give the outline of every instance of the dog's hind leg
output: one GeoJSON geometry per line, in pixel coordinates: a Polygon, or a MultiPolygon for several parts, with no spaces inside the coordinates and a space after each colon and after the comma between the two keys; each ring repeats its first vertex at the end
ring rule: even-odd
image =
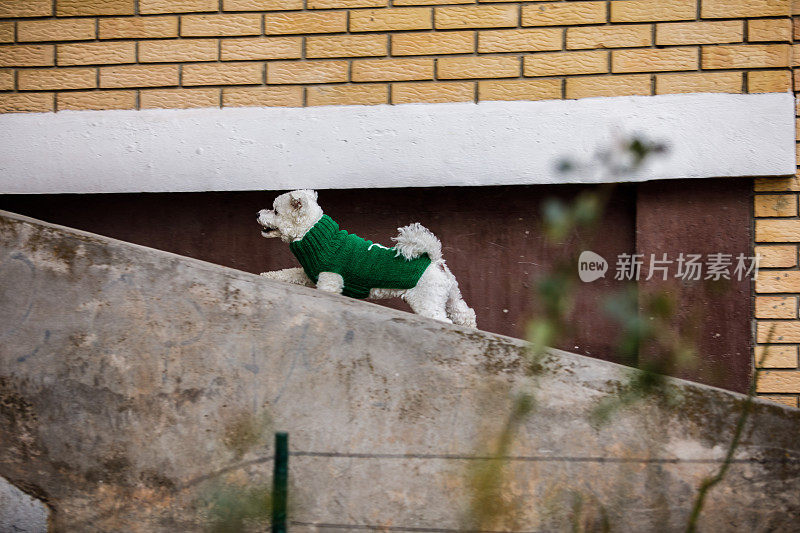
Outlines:
{"type": "Polygon", "coordinates": [[[448,295],[446,306],[447,316],[451,319],[454,324],[473,328],[477,328],[475,311],[467,305],[463,299],[459,288],[455,279],[453,285],[448,295]]]}
{"type": "Polygon", "coordinates": [[[420,278],[416,286],[405,293],[403,297],[415,313],[425,317],[448,323],[452,323],[445,310],[450,283],[443,270],[439,268],[437,264],[431,264],[420,278]]]}

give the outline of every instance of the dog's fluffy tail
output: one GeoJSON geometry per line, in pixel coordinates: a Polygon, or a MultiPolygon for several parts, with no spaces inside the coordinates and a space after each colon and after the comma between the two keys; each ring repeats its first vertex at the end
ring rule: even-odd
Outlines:
{"type": "Polygon", "coordinates": [[[398,228],[398,236],[391,239],[396,242],[397,255],[402,256],[407,260],[411,260],[425,254],[434,262],[442,259],[442,245],[438,238],[428,229],[418,223],[414,223],[410,225],[398,228]]]}

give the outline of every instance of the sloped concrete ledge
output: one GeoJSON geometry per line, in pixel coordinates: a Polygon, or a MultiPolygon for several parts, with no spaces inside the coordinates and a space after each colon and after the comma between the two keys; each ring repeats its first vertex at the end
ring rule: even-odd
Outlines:
{"type": "MultiPolygon", "coordinates": [[[[504,487],[509,513],[494,529],[509,531],[551,531],[571,528],[576,498],[583,502],[580,519],[588,523],[605,515],[615,531],[683,531],[699,483],[720,467],[745,397],[681,380],[670,380],[674,403],[648,399],[619,412],[608,425],[592,425],[588,417],[599,401],[623,388],[630,370],[614,364],[553,350],[535,373],[529,370],[523,341],[442,324],[367,303],[265,280],[242,272],[5,213],[0,215],[0,475],[49,505],[55,531],[201,531],[216,520],[221,495],[234,494],[237,501],[262,494],[270,482],[273,429],[290,433],[290,501],[294,532],[386,526],[427,530],[461,530],[470,507],[470,469],[487,457],[519,391],[535,391],[536,406],[512,439],[504,487]]],[[[800,515],[800,411],[757,400],[728,475],[711,491],[699,527],[708,531],[793,531],[800,515]]]]}
{"type": "Polygon", "coordinates": [[[42,533],[47,531],[48,525],[49,511],[45,505],[39,500],[30,496],[0,477],[0,531],[19,533],[42,533]]]}

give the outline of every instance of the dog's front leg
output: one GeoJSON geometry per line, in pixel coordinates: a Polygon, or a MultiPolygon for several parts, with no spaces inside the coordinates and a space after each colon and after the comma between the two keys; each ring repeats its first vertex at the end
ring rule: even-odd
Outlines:
{"type": "Polygon", "coordinates": [[[318,277],[317,286],[318,289],[324,291],[339,294],[342,292],[344,283],[341,275],[333,272],[321,272],[318,277]]]}
{"type": "Polygon", "coordinates": [[[288,268],[283,270],[264,272],[259,275],[269,279],[310,287],[314,287],[314,283],[308,277],[302,268],[288,268]]]}

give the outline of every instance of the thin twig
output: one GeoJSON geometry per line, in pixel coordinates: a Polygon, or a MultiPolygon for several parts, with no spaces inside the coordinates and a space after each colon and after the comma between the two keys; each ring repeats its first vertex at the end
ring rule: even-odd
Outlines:
{"type": "MultiPolygon", "coordinates": [[[[703,480],[698,491],[687,525],[686,533],[696,533],[697,523],[708,492],[724,478],[728,471],[733,460],[734,455],[739,445],[743,431],[750,413],[755,394],[757,382],[761,366],[765,360],[768,349],[766,347],[760,359],[756,364],[743,407],[735,428],[733,438],[729,446],[724,460],[716,474],[703,480]]],[[[775,327],[774,323],[767,334],[767,347],[771,341],[775,327]]]]}

